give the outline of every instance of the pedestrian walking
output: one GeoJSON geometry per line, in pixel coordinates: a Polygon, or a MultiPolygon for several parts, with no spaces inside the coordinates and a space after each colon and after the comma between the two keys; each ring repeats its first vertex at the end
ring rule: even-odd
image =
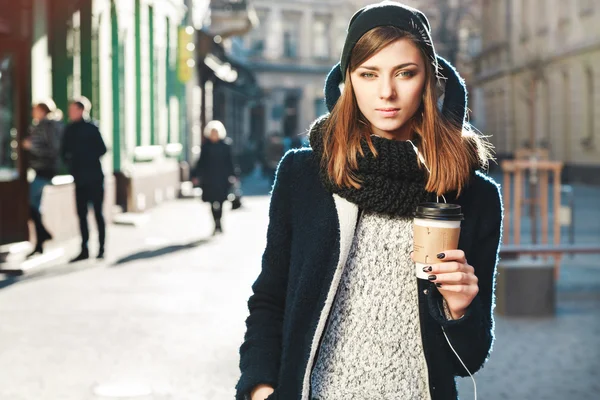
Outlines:
{"type": "Polygon", "coordinates": [[[204,130],[204,135],[207,140],[202,146],[201,150],[200,157],[192,173],[194,184],[200,186],[202,190],[202,201],[210,203],[214,224],[213,236],[219,233],[223,233],[222,225],[223,205],[227,199],[232,186],[236,181],[235,170],[232,155],[230,142],[226,136],[226,130],[223,124],[218,120],[209,121],[204,130]]]}
{"type": "Polygon", "coordinates": [[[24,140],[23,145],[29,154],[29,165],[35,172],[35,177],[29,187],[29,197],[30,215],[35,227],[36,237],[35,249],[27,256],[30,257],[38,253],[43,253],[43,243],[52,239],[52,235],[48,232],[42,221],[41,204],[43,191],[46,186],[51,184],[52,178],[57,174],[58,168],[60,144],[63,128],[62,124],[53,118],[57,108],[51,99],[34,105],[32,109],[33,124],[29,135],[24,140]]]}
{"type": "Polygon", "coordinates": [[[75,187],[76,205],[82,241],[80,254],[70,261],[73,262],[89,259],[88,243],[89,239],[89,233],[87,217],[90,203],[92,204],[98,231],[99,247],[97,258],[102,259],[105,253],[105,222],[103,214],[104,188],[104,176],[101,165],[100,158],[105,154],[107,150],[97,125],[85,117],[87,100],[81,99],[70,103],[68,111],[70,122],[66,127],[61,151],[61,155],[70,173],[74,177],[75,187]]]}
{"type": "Polygon", "coordinates": [[[252,288],[244,342],[240,349],[240,377],[235,398],[258,400],[345,400],[350,399],[457,400],[455,377],[473,375],[488,358],[493,338],[493,290],[502,219],[502,208],[498,185],[482,172],[490,157],[490,145],[466,123],[466,88],[455,69],[435,52],[428,20],[422,12],[399,3],[386,1],[363,8],[351,18],[340,62],[331,71],[326,80],[325,98],[330,113],[315,122],[310,129],[310,149],[288,151],[279,165],[271,200],[266,248],[262,260],[262,270],[252,288]],[[458,209],[464,217],[457,246],[435,254],[421,270],[415,273],[413,227],[416,211],[426,203],[447,213],[458,209]]]}

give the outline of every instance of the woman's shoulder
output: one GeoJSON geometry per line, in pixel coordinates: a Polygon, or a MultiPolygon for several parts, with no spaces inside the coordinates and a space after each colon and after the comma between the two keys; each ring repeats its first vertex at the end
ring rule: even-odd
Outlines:
{"type": "Polygon", "coordinates": [[[308,147],[304,147],[306,148],[292,149],[287,151],[281,159],[280,164],[286,164],[291,166],[295,170],[307,170],[314,169],[319,166],[315,161],[315,155],[312,149],[308,147]]]}
{"type": "Polygon", "coordinates": [[[494,196],[500,193],[500,185],[496,181],[496,180],[487,174],[480,170],[475,171],[471,180],[471,185],[475,191],[484,192],[490,195],[494,196]]]}
{"type": "Polygon", "coordinates": [[[461,196],[466,201],[472,204],[482,205],[486,205],[490,207],[477,207],[480,209],[490,209],[502,211],[502,198],[499,184],[490,176],[480,170],[476,170],[473,174],[468,185],[461,196]]]}
{"type": "Polygon", "coordinates": [[[292,179],[297,182],[309,178],[318,177],[318,163],[312,148],[301,148],[299,149],[292,149],[286,152],[280,161],[277,174],[279,179],[292,179]]]}

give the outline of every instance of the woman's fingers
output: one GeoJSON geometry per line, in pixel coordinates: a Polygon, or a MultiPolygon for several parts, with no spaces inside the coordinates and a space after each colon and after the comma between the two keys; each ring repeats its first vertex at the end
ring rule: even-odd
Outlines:
{"type": "Polygon", "coordinates": [[[436,283],[447,284],[461,284],[466,285],[477,284],[478,280],[475,275],[462,272],[452,272],[448,273],[434,274],[429,275],[429,280],[436,283]]]}
{"type": "MultiPolygon", "coordinates": [[[[477,285],[452,284],[444,283],[436,283],[437,288],[444,297],[448,298],[449,297],[444,295],[444,292],[450,292],[459,294],[470,297],[471,299],[475,297],[478,293],[479,289],[477,285]]],[[[448,301],[450,305],[450,301],[448,300],[448,301]]]]}
{"type": "Polygon", "coordinates": [[[437,253],[437,258],[443,262],[452,261],[456,261],[460,263],[467,263],[466,259],[465,254],[462,250],[447,250],[438,254],[437,253]]]}
{"type": "Polygon", "coordinates": [[[424,271],[434,274],[450,273],[455,272],[462,272],[470,274],[474,274],[474,268],[470,265],[452,261],[449,262],[434,264],[424,267],[424,271]]]}

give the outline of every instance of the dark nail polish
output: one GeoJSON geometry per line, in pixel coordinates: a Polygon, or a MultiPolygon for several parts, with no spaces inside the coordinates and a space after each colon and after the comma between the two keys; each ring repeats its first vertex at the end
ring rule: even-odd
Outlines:
{"type": "Polygon", "coordinates": [[[431,282],[432,281],[436,279],[437,278],[436,275],[429,275],[428,278],[431,282]]]}
{"type": "Polygon", "coordinates": [[[441,285],[443,284],[439,283],[434,284],[437,286],[435,287],[439,287],[438,288],[443,286],[441,285]]]}
{"type": "Polygon", "coordinates": [[[424,267],[423,268],[423,272],[430,272],[432,271],[432,267],[430,266],[426,266],[424,267]]]}
{"type": "Polygon", "coordinates": [[[445,253],[439,253],[438,255],[437,253],[437,258],[440,259],[444,259],[445,257],[445,253]]]}

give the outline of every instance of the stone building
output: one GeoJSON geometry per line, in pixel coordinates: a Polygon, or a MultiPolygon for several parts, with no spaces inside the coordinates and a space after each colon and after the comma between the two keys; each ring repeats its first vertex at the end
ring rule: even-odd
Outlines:
{"type": "Polygon", "coordinates": [[[254,71],[259,85],[263,90],[264,96],[259,108],[255,109],[255,114],[263,121],[256,126],[265,134],[276,133],[291,136],[302,134],[316,117],[327,112],[323,99],[324,78],[330,69],[339,59],[348,21],[357,7],[347,0],[306,0],[283,2],[275,0],[254,0],[253,5],[260,24],[244,38],[244,52],[249,67],[254,71]]]}
{"type": "MultiPolygon", "coordinates": [[[[302,0],[283,2],[272,0],[254,0],[253,4],[259,21],[258,26],[245,37],[240,47],[235,53],[244,58],[256,75],[258,83],[264,92],[263,100],[253,110],[255,131],[261,131],[260,135],[278,133],[287,136],[302,135],[315,118],[327,112],[323,99],[324,80],[331,67],[339,61],[348,23],[352,15],[360,8],[376,1],[360,0],[302,0]]],[[[477,8],[473,13],[473,5],[479,4],[480,0],[443,1],[439,0],[405,0],[405,4],[422,9],[430,20],[437,51],[445,57],[460,65],[460,70],[469,83],[473,43],[477,46],[479,31],[477,8]]]]}
{"type": "Polygon", "coordinates": [[[477,86],[483,95],[476,107],[483,108],[485,115],[478,128],[491,135],[499,156],[509,156],[517,149],[531,146],[548,148],[551,159],[565,162],[565,178],[591,182],[600,182],[600,116],[600,4],[594,0],[566,1],[552,0],[491,0],[483,2],[482,35],[482,51],[477,62],[477,86]]]}

